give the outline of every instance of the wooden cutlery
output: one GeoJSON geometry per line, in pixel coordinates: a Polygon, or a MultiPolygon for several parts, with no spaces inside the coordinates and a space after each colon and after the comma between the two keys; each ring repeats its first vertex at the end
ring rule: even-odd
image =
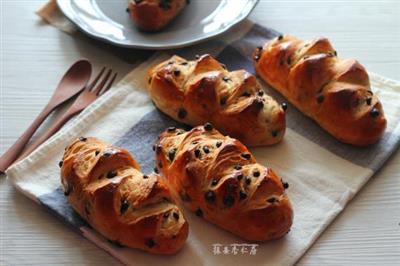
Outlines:
{"type": "Polygon", "coordinates": [[[79,60],[73,64],[70,68],[64,75],[48,103],[28,128],[18,139],[0,158],[0,171],[3,172],[12,164],[24,148],[32,136],[45,119],[59,106],[71,98],[83,89],[89,80],[91,75],[92,69],[91,64],[86,60],[79,60]]]}
{"type": "Polygon", "coordinates": [[[20,160],[28,155],[44,142],[57,132],[61,127],[75,115],[84,109],[107,91],[109,90],[115,80],[117,73],[114,73],[111,78],[112,71],[110,68],[107,72],[97,86],[97,84],[100,79],[103,75],[105,71],[105,68],[103,68],[94,80],[82,91],[74,102],[64,114],[49,128],[46,131],[42,136],[33,143],[27,149],[19,158],[20,160]]]}

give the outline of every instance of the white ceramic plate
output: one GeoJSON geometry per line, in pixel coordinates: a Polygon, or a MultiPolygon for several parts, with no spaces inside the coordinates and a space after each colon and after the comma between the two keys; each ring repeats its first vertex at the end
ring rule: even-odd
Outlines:
{"type": "Polygon", "coordinates": [[[126,11],[127,5],[127,0],[57,0],[57,4],[66,17],[67,17],[84,32],[93,37],[124,47],[148,49],[167,49],[184,47],[216,36],[226,31],[233,26],[247,17],[252,10],[257,5],[258,0],[193,0],[173,22],[162,31],[157,33],[147,33],[139,31],[129,17],[129,15],[126,11]]]}

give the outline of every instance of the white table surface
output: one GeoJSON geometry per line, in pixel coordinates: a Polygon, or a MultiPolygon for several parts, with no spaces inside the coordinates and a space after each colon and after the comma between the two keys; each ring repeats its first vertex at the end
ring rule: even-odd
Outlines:
{"type": "MultiPolygon", "coordinates": [[[[118,70],[121,76],[133,67],[82,35],[74,38],[41,22],[33,12],[46,1],[38,0],[0,0],[1,6],[1,142],[0,151],[1,155],[30,123],[47,101],[63,72],[78,58],[86,57],[98,66],[108,65],[118,70]]],[[[369,70],[400,81],[400,1],[261,1],[250,17],[255,22],[308,39],[322,34],[330,38],[341,56],[358,58],[369,70]]],[[[398,151],[377,175],[369,181],[358,195],[354,198],[343,212],[329,227],[300,261],[300,265],[400,265],[400,155],[398,151]]],[[[119,264],[112,257],[72,231],[53,216],[14,189],[6,178],[0,176],[0,265],[34,264],[39,265],[58,264],[79,265],[100,265],[119,264]]]]}

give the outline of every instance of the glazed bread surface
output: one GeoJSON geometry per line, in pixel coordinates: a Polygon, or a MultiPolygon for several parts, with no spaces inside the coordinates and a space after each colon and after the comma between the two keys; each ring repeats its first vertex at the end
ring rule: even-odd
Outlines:
{"type": "Polygon", "coordinates": [[[242,143],[235,139],[223,135],[213,128],[211,124],[207,123],[203,126],[198,126],[187,132],[181,129],[169,128],[160,135],[160,139],[155,146],[157,165],[156,171],[167,178],[171,186],[186,207],[204,219],[221,227],[249,241],[264,241],[282,237],[288,232],[292,224],[293,214],[291,204],[285,191],[289,184],[283,182],[272,169],[259,164],[254,157],[242,143]]]}
{"type": "Polygon", "coordinates": [[[189,2],[188,0],[130,0],[128,7],[131,19],[134,21],[139,28],[145,31],[157,31],[161,30],[169,24],[184,8],[189,2]]]}
{"type": "Polygon", "coordinates": [[[269,145],[277,143],[283,138],[285,131],[285,110],[286,104],[279,105],[273,98],[265,93],[255,76],[243,70],[229,72],[226,67],[211,56],[206,54],[193,61],[188,61],[178,56],[174,56],[150,69],[148,79],[148,89],[154,103],[160,110],[176,120],[192,126],[202,125],[207,122],[213,123],[217,129],[226,134],[238,139],[247,145],[252,146],[269,145]]]}
{"type": "Polygon", "coordinates": [[[313,119],[323,128],[336,138],[345,143],[362,146],[374,143],[383,135],[387,123],[383,112],[382,105],[376,95],[375,96],[371,90],[368,74],[363,66],[354,59],[341,59],[337,57],[337,53],[327,38],[319,38],[309,41],[304,41],[289,35],[282,35],[266,43],[263,47],[259,47],[254,51],[253,58],[256,71],[263,79],[282,94],[303,113],[313,119]]]}
{"type": "Polygon", "coordinates": [[[133,157],[126,150],[109,145],[95,138],[85,138],[81,137],[66,148],[63,159],[60,163],[62,185],[69,202],[78,213],[84,219],[95,229],[109,240],[117,244],[143,250],[151,253],[164,254],[172,254],[180,250],[184,244],[188,234],[188,225],[182,213],[174,202],[163,178],[155,174],[145,175],[140,172],[140,167],[133,157]]]}

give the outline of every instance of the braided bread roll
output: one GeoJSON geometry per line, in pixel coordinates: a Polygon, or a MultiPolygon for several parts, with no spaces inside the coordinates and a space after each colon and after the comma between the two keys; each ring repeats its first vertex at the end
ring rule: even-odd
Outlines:
{"type": "Polygon", "coordinates": [[[310,41],[304,41],[288,35],[278,37],[255,50],[253,58],[257,73],[268,83],[281,93],[294,105],[306,115],[313,119],[332,135],[339,140],[346,143],[362,146],[374,143],[382,136],[386,127],[386,121],[381,104],[378,98],[372,93],[368,75],[364,67],[353,59],[339,59],[334,49],[326,38],[320,38],[310,41]]]}
{"type": "Polygon", "coordinates": [[[158,31],[162,29],[168,25],[186,6],[190,2],[187,0],[129,0],[128,8],[130,15],[131,19],[135,22],[140,29],[147,31],[158,31]]]}
{"type": "Polygon", "coordinates": [[[60,163],[62,184],[68,200],[73,207],[90,225],[107,238],[115,243],[133,248],[137,248],[151,253],[166,254],[175,253],[182,248],[188,234],[188,225],[182,213],[172,199],[164,180],[157,175],[143,175],[140,171],[140,167],[133,157],[126,150],[111,146],[95,138],[80,138],[67,147],[63,159],[60,163]]]}
{"type": "Polygon", "coordinates": [[[220,131],[237,139],[250,146],[267,145],[275,144],[283,138],[285,130],[285,103],[281,106],[271,97],[265,94],[255,76],[243,70],[229,72],[222,64],[209,55],[204,55],[193,61],[188,61],[178,56],[174,56],[168,60],[150,69],[148,78],[149,84],[148,90],[156,106],[162,111],[174,119],[193,126],[201,125],[209,121],[215,125],[220,131]]]}
{"type": "Polygon", "coordinates": [[[158,142],[155,147],[158,165],[156,169],[164,176],[166,176],[171,186],[180,197],[184,205],[199,216],[247,240],[254,241],[264,241],[281,237],[287,233],[292,225],[293,215],[291,204],[285,192],[288,184],[283,182],[272,170],[259,164],[244,145],[237,140],[223,135],[213,128],[209,122],[202,126],[198,126],[187,132],[180,129],[170,128],[162,133],[158,142]]]}

